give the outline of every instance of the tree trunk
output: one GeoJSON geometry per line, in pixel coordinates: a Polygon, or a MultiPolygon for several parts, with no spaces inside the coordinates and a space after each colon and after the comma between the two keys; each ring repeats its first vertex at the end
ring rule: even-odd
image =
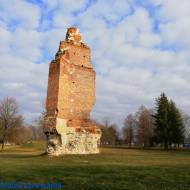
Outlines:
{"type": "Polygon", "coordinates": [[[4,133],[2,141],[1,152],[3,152],[5,143],[5,135],[4,133]]]}
{"type": "Polygon", "coordinates": [[[1,151],[2,153],[4,149],[4,142],[2,142],[1,151]]]}
{"type": "Polygon", "coordinates": [[[1,148],[1,152],[3,152],[5,143],[6,136],[7,130],[7,122],[5,119],[4,123],[5,123],[3,131],[2,144],[1,148]]]}
{"type": "Polygon", "coordinates": [[[168,150],[168,143],[166,141],[164,144],[164,149],[167,150],[168,150]]]}
{"type": "Polygon", "coordinates": [[[132,142],[130,140],[129,144],[129,148],[131,148],[131,146],[132,142]]]}

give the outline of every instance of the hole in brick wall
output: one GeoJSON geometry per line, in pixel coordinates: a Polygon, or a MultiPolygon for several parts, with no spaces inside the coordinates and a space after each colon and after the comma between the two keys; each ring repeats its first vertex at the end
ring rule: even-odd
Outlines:
{"type": "Polygon", "coordinates": [[[82,66],[83,68],[83,65],[82,66]]]}
{"type": "Polygon", "coordinates": [[[74,84],[76,82],[73,81],[72,83],[74,84]]]}
{"type": "Polygon", "coordinates": [[[55,115],[59,114],[58,113],[58,108],[56,108],[55,111],[55,115]]]}

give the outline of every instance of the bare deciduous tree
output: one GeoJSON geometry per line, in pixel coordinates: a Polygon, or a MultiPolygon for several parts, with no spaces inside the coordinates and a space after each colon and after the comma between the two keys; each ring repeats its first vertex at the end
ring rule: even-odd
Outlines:
{"type": "Polygon", "coordinates": [[[108,118],[106,118],[103,120],[103,124],[99,124],[99,126],[101,129],[102,133],[101,140],[101,144],[115,145],[117,142],[119,138],[119,136],[117,130],[117,126],[115,124],[111,124],[108,118]]]}
{"type": "Polygon", "coordinates": [[[151,144],[151,140],[153,136],[154,124],[153,111],[146,108],[147,107],[141,106],[138,111],[137,114],[137,120],[138,124],[137,137],[138,144],[142,146],[150,146],[151,144]]]}
{"type": "Polygon", "coordinates": [[[135,132],[137,124],[137,122],[135,118],[132,114],[130,114],[125,118],[124,122],[123,131],[124,142],[130,146],[131,147],[135,140],[135,132]]]}
{"type": "Polygon", "coordinates": [[[186,138],[190,137],[190,116],[187,114],[183,113],[182,116],[183,120],[183,124],[185,128],[185,138],[186,138]]]}
{"type": "Polygon", "coordinates": [[[37,117],[34,121],[34,126],[30,126],[31,129],[33,134],[33,140],[45,140],[46,138],[45,133],[44,135],[44,131],[43,129],[45,120],[46,112],[44,111],[43,110],[39,117],[37,117]]]}
{"type": "Polygon", "coordinates": [[[8,138],[9,142],[12,142],[18,145],[22,144],[27,143],[27,142],[32,140],[32,132],[30,127],[21,125],[16,125],[15,127],[10,129],[9,131],[8,138]]]}
{"type": "Polygon", "coordinates": [[[1,142],[2,144],[1,151],[3,151],[5,143],[8,139],[8,137],[10,134],[12,129],[22,124],[22,118],[20,114],[19,116],[18,109],[18,105],[15,99],[11,97],[7,97],[2,100],[0,100],[0,119],[1,137],[1,142]]]}

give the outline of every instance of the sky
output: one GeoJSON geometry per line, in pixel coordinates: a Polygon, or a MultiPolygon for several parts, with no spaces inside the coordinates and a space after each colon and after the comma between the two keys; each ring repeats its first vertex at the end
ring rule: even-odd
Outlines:
{"type": "Polygon", "coordinates": [[[92,63],[97,75],[96,80],[96,103],[91,114],[92,118],[96,119],[100,121],[106,117],[110,118],[111,121],[121,125],[127,114],[135,112],[142,104],[149,108],[154,107],[155,98],[159,96],[162,92],[166,92],[167,96],[175,101],[178,107],[186,113],[190,113],[190,11],[190,0],[74,0],[0,0],[0,99],[9,96],[15,97],[20,106],[20,111],[24,116],[26,122],[31,123],[41,114],[46,97],[47,89],[48,69],[50,61],[54,58],[61,40],[64,40],[67,28],[71,26],[78,27],[82,35],[83,40],[91,49],[91,57],[92,63]]]}

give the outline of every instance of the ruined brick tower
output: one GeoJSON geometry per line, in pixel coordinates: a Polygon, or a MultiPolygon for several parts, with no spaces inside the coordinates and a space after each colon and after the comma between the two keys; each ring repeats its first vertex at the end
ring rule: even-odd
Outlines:
{"type": "Polygon", "coordinates": [[[47,115],[45,120],[44,131],[47,137],[47,153],[51,155],[70,154],[85,154],[98,153],[99,149],[98,147],[101,134],[100,130],[95,123],[90,120],[90,113],[95,101],[95,72],[93,69],[90,58],[90,48],[82,42],[81,36],[78,29],[74,27],[72,27],[67,30],[65,42],[61,40],[58,51],[55,56],[55,59],[50,63],[49,70],[48,87],[46,105],[47,115]]]}

